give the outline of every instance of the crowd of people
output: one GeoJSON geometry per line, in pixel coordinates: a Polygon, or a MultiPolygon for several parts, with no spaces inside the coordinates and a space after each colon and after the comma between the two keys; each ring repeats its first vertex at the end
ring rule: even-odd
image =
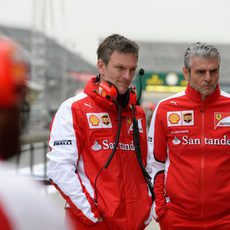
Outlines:
{"type": "Polygon", "coordinates": [[[153,219],[158,222],[161,230],[204,230],[226,230],[230,229],[230,103],[230,95],[220,89],[219,74],[221,59],[218,49],[210,44],[196,42],[186,49],[182,69],[185,79],[188,83],[185,90],[168,98],[163,99],[150,108],[151,112],[146,116],[146,107],[137,104],[137,96],[132,84],[138,64],[139,48],[138,43],[118,34],[111,34],[99,44],[97,51],[97,72],[87,83],[83,91],[63,102],[55,115],[51,124],[49,143],[50,150],[47,154],[48,161],[48,174],[51,184],[55,186],[65,201],[65,221],[61,213],[54,204],[38,194],[38,185],[29,180],[8,172],[8,165],[4,161],[20,152],[20,109],[26,93],[26,79],[29,69],[23,53],[18,44],[6,38],[0,38],[0,155],[2,160],[0,175],[1,179],[0,192],[0,228],[5,230],[50,229],[140,230],[146,228],[153,219]],[[151,117],[150,124],[146,118],[151,117]]]}

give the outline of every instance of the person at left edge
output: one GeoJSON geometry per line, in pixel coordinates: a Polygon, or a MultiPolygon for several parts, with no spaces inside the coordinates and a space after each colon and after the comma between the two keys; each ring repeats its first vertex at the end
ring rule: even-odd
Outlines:
{"type": "Polygon", "coordinates": [[[70,226],[65,222],[62,212],[57,207],[56,203],[52,202],[48,197],[41,194],[43,187],[28,177],[21,175],[18,170],[15,170],[14,157],[18,157],[20,153],[21,115],[21,110],[25,99],[27,88],[27,83],[30,73],[29,69],[30,65],[27,53],[17,42],[8,37],[0,36],[0,230],[70,230],[70,226]]]}
{"type": "Polygon", "coordinates": [[[49,159],[48,174],[51,181],[60,192],[67,202],[66,212],[72,219],[75,229],[123,229],[127,230],[144,229],[151,219],[150,213],[152,202],[151,196],[148,192],[148,188],[140,166],[138,163],[135,151],[133,120],[138,120],[140,144],[143,166],[147,161],[147,143],[145,114],[142,108],[136,105],[136,93],[129,87],[134,77],[137,65],[139,48],[136,43],[120,35],[114,34],[107,37],[99,46],[97,52],[98,56],[97,65],[99,74],[88,81],[83,92],[69,99],[62,104],[55,116],[51,127],[50,144],[51,150],[47,155],[49,159]]]}

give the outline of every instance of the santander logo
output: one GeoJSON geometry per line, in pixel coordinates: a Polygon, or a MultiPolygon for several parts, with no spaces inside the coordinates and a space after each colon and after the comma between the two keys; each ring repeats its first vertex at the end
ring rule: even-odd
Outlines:
{"type": "Polygon", "coordinates": [[[205,145],[214,145],[221,146],[230,145],[230,137],[229,139],[227,135],[225,135],[221,138],[209,138],[205,137],[204,139],[198,138],[192,138],[188,136],[183,136],[180,138],[179,138],[175,136],[174,137],[172,141],[173,144],[176,145],[182,144],[183,145],[198,145],[202,144],[202,140],[205,145]]]}

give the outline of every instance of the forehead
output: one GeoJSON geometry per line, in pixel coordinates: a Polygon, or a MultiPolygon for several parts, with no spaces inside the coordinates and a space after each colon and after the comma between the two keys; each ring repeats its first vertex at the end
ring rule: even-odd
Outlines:
{"type": "Polygon", "coordinates": [[[114,51],[111,55],[110,58],[110,62],[115,63],[113,64],[124,65],[122,66],[129,65],[136,66],[138,59],[137,55],[134,53],[123,53],[118,51],[114,51]]]}
{"type": "Polygon", "coordinates": [[[210,58],[200,57],[192,57],[191,62],[191,68],[200,69],[211,69],[218,68],[219,66],[219,62],[218,58],[208,57],[210,58]]]}

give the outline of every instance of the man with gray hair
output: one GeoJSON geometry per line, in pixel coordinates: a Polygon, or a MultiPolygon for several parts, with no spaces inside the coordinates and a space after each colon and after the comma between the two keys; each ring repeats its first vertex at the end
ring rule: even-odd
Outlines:
{"type": "Polygon", "coordinates": [[[159,102],[154,112],[151,123],[149,133],[149,157],[152,156],[152,163],[147,167],[152,168],[152,178],[154,178],[155,208],[155,218],[160,224],[161,229],[165,230],[172,229],[211,229],[215,230],[230,229],[230,140],[230,95],[220,90],[219,81],[220,55],[218,51],[214,46],[207,44],[198,42],[190,46],[185,52],[183,72],[184,76],[188,83],[186,90],[175,95],[169,98],[164,99],[159,102]]]}

